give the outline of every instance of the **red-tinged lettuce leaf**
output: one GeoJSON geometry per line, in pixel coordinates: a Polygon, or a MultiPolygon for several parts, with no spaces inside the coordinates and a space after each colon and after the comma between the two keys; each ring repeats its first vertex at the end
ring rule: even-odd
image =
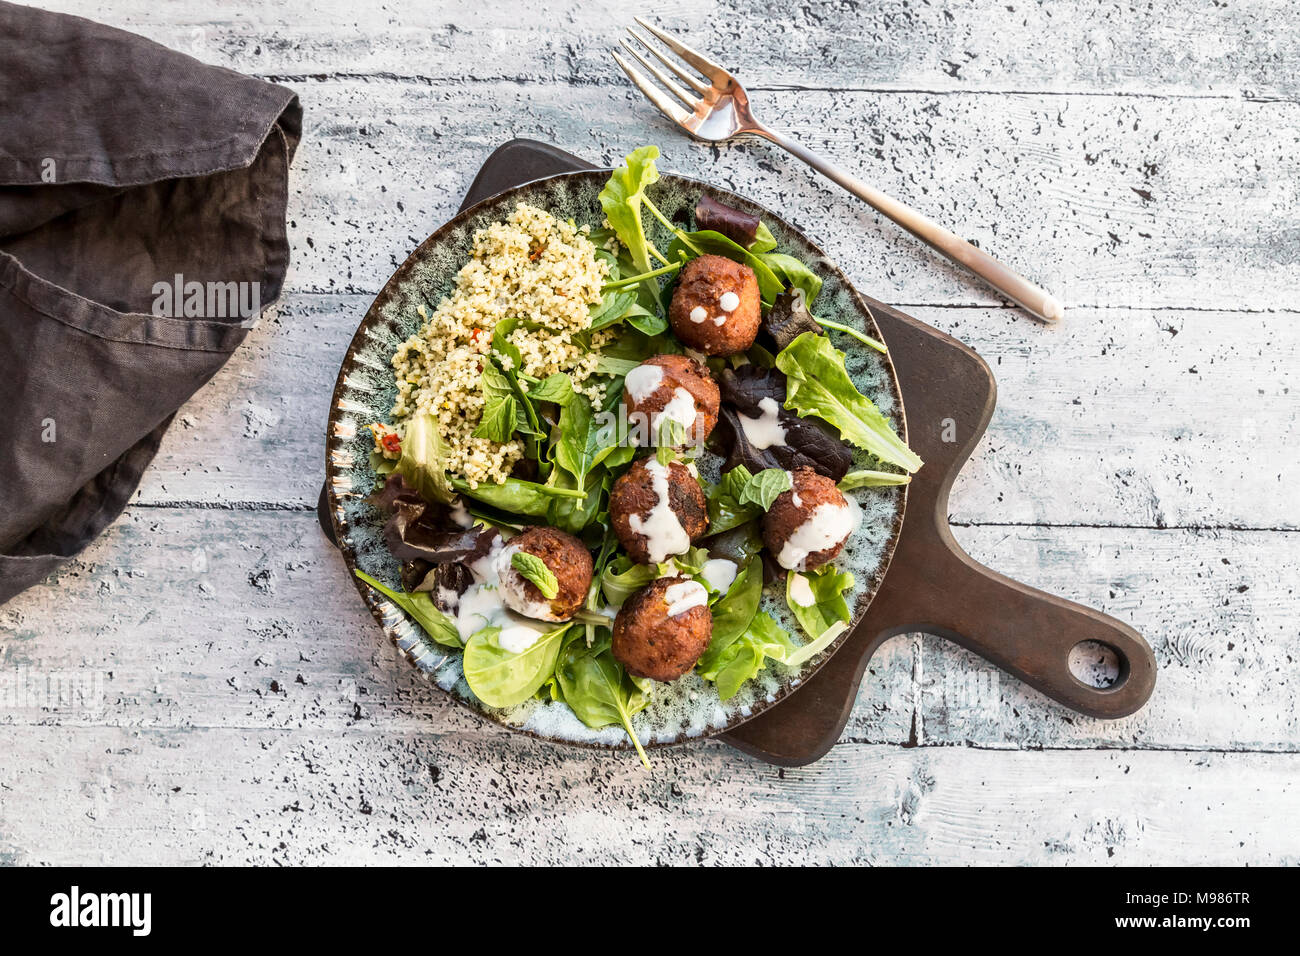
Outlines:
{"type": "Polygon", "coordinates": [[[804,294],[798,289],[789,289],[776,297],[773,307],[764,318],[762,328],[771,338],[778,352],[786,348],[802,333],[811,332],[817,335],[824,335],[824,330],[816,321],[808,309],[804,294]]]}
{"type": "Polygon", "coordinates": [[[760,221],[758,217],[743,212],[718,201],[707,195],[701,195],[695,210],[696,225],[698,230],[712,230],[718,232],[747,249],[757,238],[760,221]]]}

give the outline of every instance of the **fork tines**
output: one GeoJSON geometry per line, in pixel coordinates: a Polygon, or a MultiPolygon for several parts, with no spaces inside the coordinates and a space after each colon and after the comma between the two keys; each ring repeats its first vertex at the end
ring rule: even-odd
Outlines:
{"type": "Polygon", "coordinates": [[[612,55],[629,78],[654,105],[677,123],[685,125],[715,93],[724,89],[733,82],[731,74],[722,67],[681,41],[655,27],[640,17],[635,17],[637,24],[660,41],[688,65],[698,71],[698,75],[685,67],[636,30],[628,27],[631,40],[624,38],[619,41],[622,49],[653,77],[654,81],[615,50],[612,55]],[[641,49],[650,54],[696,94],[691,93],[642,54],[641,49]],[[664,95],[664,90],[668,91],[678,102],[664,95]],[[701,75],[710,82],[703,82],[701,75]]]}

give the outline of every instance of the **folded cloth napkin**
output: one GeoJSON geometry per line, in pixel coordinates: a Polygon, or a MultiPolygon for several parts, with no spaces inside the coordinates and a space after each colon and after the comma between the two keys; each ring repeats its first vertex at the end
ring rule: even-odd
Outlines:
{"type": "Polygon", "coordinates": [[[288,169],[301,134],[301,107],[289,89],[207,65],[134,35],[80,18],[0,2],[0,275],[0,603],[38,581],[93,540],[123,509],[179,406],[217,371],[245,336],[259,312],[279,296],[288,259],[285,219],[288,169]]]}

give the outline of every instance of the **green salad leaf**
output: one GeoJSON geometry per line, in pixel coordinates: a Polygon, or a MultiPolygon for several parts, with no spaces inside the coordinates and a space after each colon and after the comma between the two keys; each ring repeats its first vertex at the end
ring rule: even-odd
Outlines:
{"type": "Polygon", "coordinates": [[[597,728],[617,724],[622,725],[646,769],[650,769],[650,763],[631,723],[631,717],[645,708],[651,701],[652,681],[631,677],[613,656],[608,637],[599,640],[589,647],[576,635],[566,642],[555,669],[555,681],[559,696],[588,727],[597,728]]]}
{"type": "Polygon", "coordinates": [[[854,578],[851,573],[838,571],[829,565],[814,571],[806,572],[789,571],[787,578],[786,599],[789,607],[800,626],[812,641],[817,641],[834,627],[837,635],[851,620],[851,611],[843,595],[854,585],[854,578]]]}
{"type": "Polygon", "coordinates": [[[763,584],[763,572],[761,559],[754,555],[743,565],[725,595],[717,600],[712,607],[713,623],[712,636],[709,644],[696,666],[702,675],[715,672],[719,669],[719,664],[730,645],[742,637],[754,619],[761,599],[763,584]]]}
{"type": "Polygon", "coordinates": [[[473,432],[473,436],[500,443],[509,441],[518,423],[518,410],[514,387],[509,379],[492,361],[486,361],[480,382],[485,402],[484,409],[480,423],[473,432]]]}
{"type": "Polygon", "coordinates": [[[623,165],[616,169],[599,195],[602,210],[621,243],[628,251],[639,273],[652,272],[652,255],[665,265],[671,261],[661,255],[649,241],[644,232],[641,215],[645,189],[659,180],[659,174],[654,162],[659,156],[658,147],[650,145],[641,147],[628,154],[623,165]]]}
{"type": "Polygon", "coordinates": [[[356,576],[383,594],[415,620],[428,636],[437,643],[452,648],[459,648],[463,646],[455,621],[434,605],[431,595],[426,592],[396,592],[357,568],[356,576]]]}
{"type": "Polygon", "coordinates": [[[855,470],[846,474],[837,485],[841,491],[848,491],[860,488],[903,485],[911,482],[911,475],[889,472],[866,470],[855,470]]]}
{"type": "Polygon", "coordinates": [[[462,494],[499,509],[509,514],[539,517],[547,515],[552,499],[557,497],[586,498],[585,490],[548,485],[509,477],[502,483],[483,482],[472,488],[469,482],[460,478],[451,478],[451,487],[462,494]]]}
{"type": "Polygon", "coordinates": [[[499,644],[500,627],[488,627],[472,635],[465,646],[462,665],[466,682],[477,697],[489,706],[499,708],[513,707],[532,697],[553,675],[564,636],[572,626],[570,621],[540,635],[534,643],[524,650],[516,653],[503,648],[499,644]]]}
{"type": "Polygon", "coordinates": [[[700,676],[714,682],[720,699],[726,700],[734,696],[745,682],[754,678],[765,666],[767,660],[784,661],[797,652],[788,635],[770,615],[763,612],[755,615],[744,632],[710,659],[707,665],[701,659],[700,676]]]}
{"type": "Polygon", "coordinates": [[[748,251],[754,254],[760,254],[772,251],[776,248],[777,243],[775,238],[766,224],[760,220],[755,236],[754,241],[749,244],[748,251]]]}
{"type": "Polygon", "coordinates": [[[787,377],[787,399],[784,407],[796,411],[802,418],[813,414],[836,426],[843,438],[875,455],[883,461],[914,473],[924,463],[902,440],[873,402],[859,392],[847,373],[844,354],[834,347],[826,336],[804,331],[776,356],[776,366],[787,377]]]}
{"type": "Polygon", "coordinates": [[[722,474],[719,483],[706,489],[709,514],[708,536],[712,536],[745,524],[758,517],[759,511],[756,505],[743,503],[740,499],[746,485],[754,476],[742,463],[722,474]]]}
{"type": "Polygon", "coordinates": [[[575,393],[571,378],[568,374],[561,372],[556,372],[529,388],[527,394],[532,401],[550,402],[562,405],[568,402],[575,393]]]}
{"type": "Polygon", "coordinates": [[[428,413],[413,415],[408,421],[401,443],[401,455],[393,471],[399,474],[425,499],[432,502],[449,503],[454,496],[445,469],[446,456],[436,417],[428,413]]]}
{"type": "Polygon", "coordinates": [[[805,305],[810,308],[822,289],[823,281],[802,261],[788,254],[775,252],[768,252],[758,256],[784,284],[788,288],[798,288],[803,292],[805,305]]]}
{"type": "Polygon", "coordinates": [[[601,577],[601,586],[607,603],[616,606],[622,605],[630,596],[642,587],[657,579],[660,575],[657,565],[635,564],[625,555],[621,555],[606,566],[601,577]]]}
{"type": "Polygon", "coordinates": [[[516,551],[511,557],[511,565],[516,570],[526,579],[532,583],[547,600],[554,599],[558,593],[558,580],[556,576],[540,557],[525,551],[516,551]]]}

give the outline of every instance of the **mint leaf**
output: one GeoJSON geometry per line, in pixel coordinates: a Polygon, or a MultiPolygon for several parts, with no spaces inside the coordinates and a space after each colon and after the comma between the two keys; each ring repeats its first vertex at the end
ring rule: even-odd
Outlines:
{"type": "Polygon", "coordinates": [[[558,593],[558,579],[541,558],[525,551],[516,551],[511,557],[511,566],[525,578],[536,586],[539,592],[548,600],[554,599],[558,593]]]}

